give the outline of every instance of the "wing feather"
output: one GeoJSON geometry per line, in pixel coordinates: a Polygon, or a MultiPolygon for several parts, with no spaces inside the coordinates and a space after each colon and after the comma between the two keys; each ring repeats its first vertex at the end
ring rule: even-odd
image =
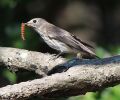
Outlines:
{"type": "Polygon", "coordinates": [[[68,32],[60,28],[53,25],[51,26],[53,27],[47,27],[47,33],[48,33],[50,38],[58,40],[66,44],[71,47],[73,47],[73,48],[81,51],[84,52],[88,53],[92,55],[95,55],[95,53],[94,53],[88,48],[86,46],[92,47],[91,46],[87,44],[87,46],[86,44],[86,43],[80,41],[82,40],[78,39],[80,40],[76,39],[76,37],[72,35],[68,32]]]}

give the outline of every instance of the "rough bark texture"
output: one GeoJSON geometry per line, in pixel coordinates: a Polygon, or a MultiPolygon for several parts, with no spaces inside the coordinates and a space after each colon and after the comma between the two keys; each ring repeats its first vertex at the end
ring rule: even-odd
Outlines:
{"type": "Polygon", "coordinates": [[[53,97],[70,96],[75,95],[84,94],[89,91],[94,91],[105,88],[106,87],[112,86],[116,84],[119,84],[120,80],[120,63],[110,63],[112,64],[98,65],[91,65],[93,64],[87,65],[82,65],[73,67],[69,69],[66,72],[54,74],[50,76],[45,77],[41,79],[37,79],[32,81],[24,82],[18,84],[12,85],[7,86],[0,89],[0,98],[3,99],[9,99],[13,100],[22,98],[28,98],[33,95],[36,95],[48,97],[53,97]]]}
{"type": "Polygon", "coordinates": [[[46,73],[53,68],[53,67],[66,61],[64,58],[54,58],[57,56],[48,54],[47,53],[45,54],[39,52],[35,52],[21,49],[12,48],[0,47],[0,65],[4,65],[8,67],[10,70],[17,71],[20,69],[25,69],[31,71],[36,71],[34,72],[42,76],[46,76],[46,73]]]}
{"type": "MultiPolygon", "coordinates": [[[[80,59],[73,59],[65,63],[64,64],[65,60],[61,60],[62,58],[58,58],[58,62],[59,61],[60,59],[63,64],[58,65],[58,64],[59,63],[52,65],[57,67],[51,67],[52,71],[51,69],[50,75],[52,73],[52,75],[51,76],[47,76],[43,78],[39,79],[31,80],[33,81],[22,82],[18,84],[11,85],[1,88],[0,89],[0,99],[10,100],[23,99],[21,100],[31,97],[29,96],[33,96],[37,95],[38,96],[53,97],[51,98],[55,97],[70,96],[84,94],[89,91],[95,91],[108,87],[113,86],[120,83],[120,56],[116,56],[114,57],[113,57],[101,59],[86,60],[80,59]],[[60,69],[65,69],[63,68],[68,69],[66,72],[59,71],[63,73],[59,73],[53,74],[53,73],[58,72],[55,70],[60,69]]],[[[4,48],[2,51],[0,47],[0,55],[2,55],[0,59],[1,64],[5,63],[6,61],[5,65],[7,65],[12,66],[9,64],[7,64],[8,60],[2,60],[6,58],[5,57],[9,58],[10,55],[3,56],[4,52],[10,52],[9,49],[10,48],[4,48]],[[5,51],[3,50],[8,49],[5,51]]],[[[13,57],[15,60],[16,51],[18,50],[21,54],[25,52],[29,55],[30,51],[23,50],[17,49],[11,49],[10,47],[12,54],[15,56],[13,57]]],[[[24,66],[22,68],[23,68],[28,65],[29,67],[31,63],[33,63],[34,59],[33,61],[25,64],[25,61],[27,61],[27,59],[26,57],[26,60],[20,60],[17,66],[15,65],[17,67],[23,63],[24,66]]],[[[38,59],[37,61],[35,61],[39,66],[43,65],[42,64],[41,65],[38,59]]],[[[36,52],[32,52],[35,53],[32,55],[34,58],[34,55],[36,52]]],[[[38,54],[40,54],[42,53],[37,53],[37,54],[37,56],[39,56],[38,54]]],[[[28,58],[28,59],[32,59],[33,58],[29,58],[30,56],[28,58]]],[[[49,56],[47,56],[48,58],[46,59],[49,59],[49,56]]],[[[41,63],[45,62],[43,61],[43,59],[41,63]]],[[[46,55],[44,54],[42,54],[42,55],[46,55]]],[[[53,60],[52,64],[53,62],[55,63],[53,60]]],[[[14,65],[13,62],[12,65],[14,65]]],[[[9,60],[12,61],[14,60],[9,60]]]]}

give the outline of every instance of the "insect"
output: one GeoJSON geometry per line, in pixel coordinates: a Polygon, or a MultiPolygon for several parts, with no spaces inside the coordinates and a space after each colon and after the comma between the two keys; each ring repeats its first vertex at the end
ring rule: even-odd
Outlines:
{"type": "Polygon", "coordinates": [[[22,40],[25,40],[25,36],[24,38],[25,32],[25,23],[21,23],[21,36],[22,40]]]}

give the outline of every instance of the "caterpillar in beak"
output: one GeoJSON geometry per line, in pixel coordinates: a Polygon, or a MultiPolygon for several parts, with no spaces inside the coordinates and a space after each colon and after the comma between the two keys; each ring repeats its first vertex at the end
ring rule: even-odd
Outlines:
{"type": "Polygon", "coordinates": [[[21,36],[22,40],[25,40],[25,23],[21,23],[21,36]]]}

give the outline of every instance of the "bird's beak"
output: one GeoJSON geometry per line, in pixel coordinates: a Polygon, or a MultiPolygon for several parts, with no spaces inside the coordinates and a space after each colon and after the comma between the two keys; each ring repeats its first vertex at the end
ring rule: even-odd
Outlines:
{"type": "Polygon", "coordinates": [[[27,22],[28,23],[23,23],[27,26],[32,27],[31,23],[27,22]]]}

